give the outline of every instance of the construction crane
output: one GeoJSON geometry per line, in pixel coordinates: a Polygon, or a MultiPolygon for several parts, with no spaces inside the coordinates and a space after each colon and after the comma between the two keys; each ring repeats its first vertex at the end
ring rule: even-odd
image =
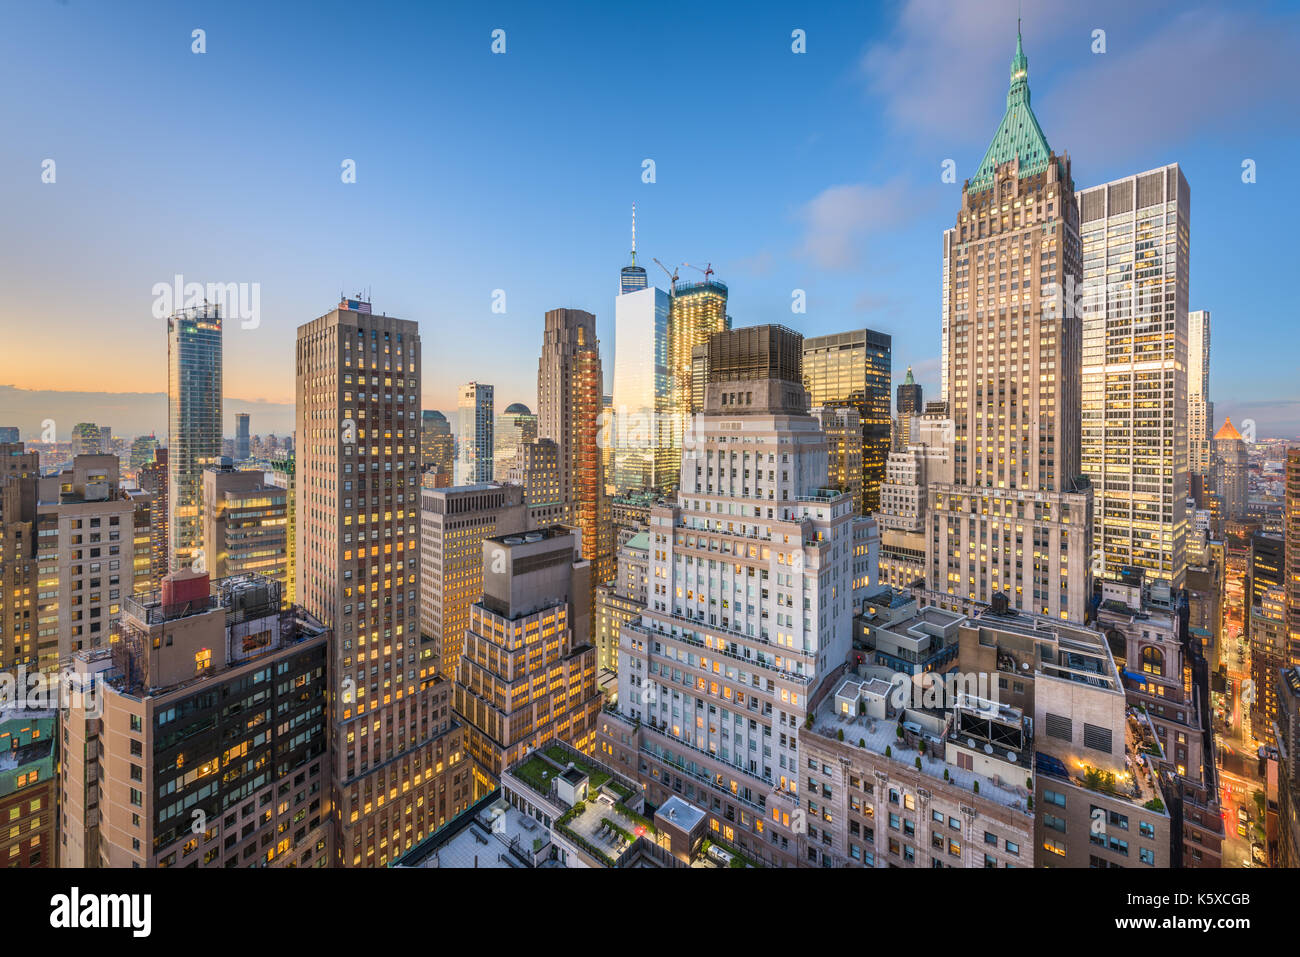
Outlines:
{"type": "Polygon", "coordinates": [[[653,257],[653,261],[661,267],[669,277],[671,285],[670,289],[671,295],[675,296],[675,289],[678,278],[678,272],[676,268],[670,271],[659,259],[653,257]]]}
{"type": "Polygon", "coordinates": [[[681,265],[691,268],[703,273],[706,282],[708,281],[710,276],[715,273],[710,263],[706,264],[706,268],[702,269],[689,263],[683,262],[681,265]]]}

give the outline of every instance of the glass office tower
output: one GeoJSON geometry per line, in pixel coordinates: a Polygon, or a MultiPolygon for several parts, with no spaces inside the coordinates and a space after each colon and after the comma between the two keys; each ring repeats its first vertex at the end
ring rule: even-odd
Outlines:
{"type": "Polygon", "coordinates": [[[671,417],[661,434],[667,437],[660,459],[664,475],[663,486],[675,488],[678,484],[683,437],[695,412],[701,411],[693,402],[693,352],[696,347],[707,345],[712,335],[731,328],[731,318],[726,314],[728,290],[724,283],[714,280],[677,284],[675,293],[671,298],[668,328],[668,346],[671,401],[671,417]]]}
{"type": "Polygon", "coordinates": [[[1185,578],[1186,502],[1189,491],[1188,322],[1190,227],[1190,189],[1177,163],[1077,192],[1082,253],[1082,288],[1078,298],[1082,314],[1082,469],[1094,488],[1093,574],[1116,577],[1127,567],[1143,568],[1148,579],[1160,579],[1179,589],[1185,578]]]}
{"type": "Polygon", "coordinates": [[[803,343],[803,381],[810,394],[813,407],[852,407],[859,411],[862,431],[862,484],[857,510],[863,516],[879,510],[880,492],[891,442],[891,381],[892,340],[889,335],[863,328],[855,331],[805,339],[803,343]]]}
{"type": "Polygon", "coordinates": [[[659,430],[671,405],[668,358],[668,323],[671,299],[667,293],[657,288],[643,288],[618,296],[615,303],[616,345],[613,406],[614,418],[605,440],[612,443],[614,452],[613,483],[619,490],[654,487],[664,482],[673,471],[665,469],[659,430]]]}
{"type": "Polygon", "coordinates": [[[169,570],[188,568],[201,555],[203,534],[201,510],[203,471],[207,465],[215,464],[222,451],[222,323],[218,305],[206,303],[181,310],[168,318],[168,383],[169,443],[168,466],[169,570]]]}

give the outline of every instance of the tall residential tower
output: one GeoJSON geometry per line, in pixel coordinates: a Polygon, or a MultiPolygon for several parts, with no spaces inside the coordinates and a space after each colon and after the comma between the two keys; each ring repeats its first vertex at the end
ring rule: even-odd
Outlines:
{"type": "Polygon", "coordinates": [[[223,362],[222,321],[217,304],[205,304],[181,310],[168,318],[168,402],[169,424],[168,459],[168,492],[169,568],[175,570],[189,567],[201,550],[203,530],[201,512],[204,467],[215,464],[222,451],[222,384],[223,362]]]}

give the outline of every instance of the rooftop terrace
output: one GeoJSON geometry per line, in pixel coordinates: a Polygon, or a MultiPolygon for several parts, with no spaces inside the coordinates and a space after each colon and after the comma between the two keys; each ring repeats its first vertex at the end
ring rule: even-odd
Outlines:
{"type": "MultiPolygon", "coordinates": [[[[835,710],[835,695],[828,695],[816,711],[811,732],[829,740],[839,741],[841,731],[844,745],[857,747],[915,769],[918,757],[921,763],[920,772],[932,778],[974,792],[977,782],[979,796],[1028,814],[1030,791],[1025,787],[996,782],[988,776],[943,761],[944,745],[950,734],[951,722],[945,719],[942,733],[938,735],[925,731],[920,723],[911,721],[914,709],[908,708],[898,716],[911,728],[900,739],[897,729],[900,722],[892,718],[874,719],[865,715],[844,715],[835,710]],[[919,750],[920,741],[925,741],[925,754],[919,750]]],[[[926,711],[924,715],[932,725],[940,713],[926,711]]],[[[1025,761],[1025,777],[1032,773],[1025,761]]]]}

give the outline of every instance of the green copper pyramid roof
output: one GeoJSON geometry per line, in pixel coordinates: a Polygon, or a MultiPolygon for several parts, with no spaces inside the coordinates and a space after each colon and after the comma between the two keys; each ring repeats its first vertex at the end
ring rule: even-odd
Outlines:
{"type": "Polygon", "coordinates": [[[975,175],[970,181],[969,191],[978,191],[989,188],[993,185],[997,167],[1018,157],[1020,178],[1040,173],[1047,168],[1051,150],[1030,106],[1027,63],[1018,27],[1016,52],[1011,63],[1010,80],[1006,111],[989,147],[975,175]]]}
{"type": "Polygon", "coordinates": [[[912,368],[908,365],[904,382],[905,385],[912,385],[916,383],[913,376],[912,368]]]}

